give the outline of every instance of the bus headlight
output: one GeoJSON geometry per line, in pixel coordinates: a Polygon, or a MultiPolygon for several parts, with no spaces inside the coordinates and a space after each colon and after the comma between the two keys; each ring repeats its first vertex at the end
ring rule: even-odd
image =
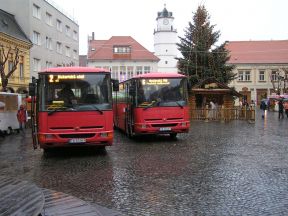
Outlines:
{"type": "Polygon", "coordinates": [[[113,133],[111,132],[103,132],[105,133],[100,133],[100,137],[105,138],[113,138],[113,133]]]}
{"type": "Polygon", "coordinates": [[[182,122],[181,125],[183,127],[187,126],[186,122],[182,122]]]}
{"type": "Polygon", "coordinates": [[[108,137],[108,133],[100,133],[100,137],[108,137]]]}
{"type": "Polygon", "coordinates": [[[38,139],[40,140],[38,141],[45,142],[46,140],[50,140],[55,138],[56,137],[52,134],[39,134],[38,139]]]}
{"type": "Polygon", "coordinates": [[[147,128],[146,124],[142,124],[141,127],[142,129],[146,129],[147,128]]]}

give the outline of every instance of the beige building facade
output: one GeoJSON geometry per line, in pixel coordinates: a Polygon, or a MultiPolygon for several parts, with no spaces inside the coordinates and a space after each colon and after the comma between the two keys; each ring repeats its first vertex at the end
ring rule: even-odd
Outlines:
{"type": "Polygon", "coordinates": [[[240,92],[243,96],[242,100],[247,100],[250,104],[252,100],[259,104],[262,99],[275,94],[283,94],[287,93],[288,77],[288,40],[282,40],[280,41],[239,41],[227,42],[226,48],[230,51],[230,55],[231,57],[228,63],[235,65],[234,73],[237,74],[237,78],[229,84],[230,87],[234,87],[236,91],[240,92]]]}
{"type": "MultiPolygon", "coordinates": [[[[0,16],[1,20],[4,20],[3,24],[0,28],[0,46],[4,48],[4,54],[7,55],[9,49],[11,46],[11,51],[7,61],[4,68],[5,74],[8,74],[8,70],[12,67],[12,62],[15,57],[16,52],[15,48],[17,47],[19,50],[19,62],[17,68],[9,79],[8,86],[8,92],[27,93],[28,91],[28,86],[30,79],[30,49],[32,46],[32,44],[26,35],[22,31],[15,20],[13,15],[6,12],[0,9],[0,16]]],[[[1,89],[2,87],[2,83],[0,78],[1,89]]]]}

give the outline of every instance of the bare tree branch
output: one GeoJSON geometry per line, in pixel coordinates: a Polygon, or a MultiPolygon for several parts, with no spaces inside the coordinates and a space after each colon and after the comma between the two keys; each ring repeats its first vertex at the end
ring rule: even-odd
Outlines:
{"type": "Polygon", "coordinates": [[[17,66],[19,62],[19,50],[16,46],[15,50],[16,48],[15,57],[12,62],[13,65],[11,71],[9,71],[6,77],[7,77],[8,80],[9,78],[17,68],[17,66]]]}
{"type": "Polygon", "coordinates": [[[12,55],[12,67],[10,71],[9,70],[6,76],[5,71],[5,66],[12,52],[12,48],[10,45],[6,54],[5,51],[5,50],[3,45],[0,45],[0,74],[2,87],[2,91],[6,92],[7,91],[7,87],[9,80],[9,78],[17,68],[17,66],[19,62],[19,48],[16,46],[14,50],[15,50],[15,52],[14,59],[12,55]]]}

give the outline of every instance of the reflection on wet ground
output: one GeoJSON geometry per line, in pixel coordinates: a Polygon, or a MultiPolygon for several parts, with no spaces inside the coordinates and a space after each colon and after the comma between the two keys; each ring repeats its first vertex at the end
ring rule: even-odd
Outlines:
{"type": "Polygon", "coordinates": [[[179,135],[177,139],[172,139],[168,136],[148,136],[129,139],[119,131],[115,132],[114,145],[103,151],[94,148],[82,149],[62,149],[43,154],[42,150],[33,151],[29,130],[24,134],[16,134],[0,139],[0,175],[16,177],[34,182],[39,186],[66,193],[87,201],[118,210],[125,215],[285,215],[288,209],[288,156],[287,139],[288,119],[278,120],[278,114],[269,112],[264,120],[257,114],[256,124],[250,124],[244,121],[237,121],[228,123],[208,122],[192,122],[190,133],[179,135]]]}

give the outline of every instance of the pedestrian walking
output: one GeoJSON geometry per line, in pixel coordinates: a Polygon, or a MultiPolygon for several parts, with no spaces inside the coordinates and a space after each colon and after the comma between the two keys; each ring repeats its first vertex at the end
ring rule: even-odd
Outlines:
{"type": "Polygon", "coordinates": [[[210,108],[209,115],[209,119],[214,119],[215,117],[216,106],[214,102],[212,101],[210,101],[210,108]]]}
{"type": "Polygon", "coordinates": [[[262,100],[260,106],[261,111],[262,109],[262,117],[264,120],[265,116],[265,112],[267,108],[267,106],[265,100],[262,100]]]}
{"type": "Polygon", "coordinates": [[[19,129],[21,130],[25,129],[25,125],[27,120],[27,112],[24,106],[25,105],[20,105],[20,107],[17,113],[17,117],[19,124],[19,129]]]}
{"type": "Polygon", "coordinates": [[[283,120],[284,116],[284,109],[283,102],[281,99],[278,103],[278,117],[280,120],[280,116],[283,120]]]}
{"type": "Polygon", "coordinates": [[[285,101],[283,104],[285,111],[285,113],[288,119],[288,101],[285,101]]]}

